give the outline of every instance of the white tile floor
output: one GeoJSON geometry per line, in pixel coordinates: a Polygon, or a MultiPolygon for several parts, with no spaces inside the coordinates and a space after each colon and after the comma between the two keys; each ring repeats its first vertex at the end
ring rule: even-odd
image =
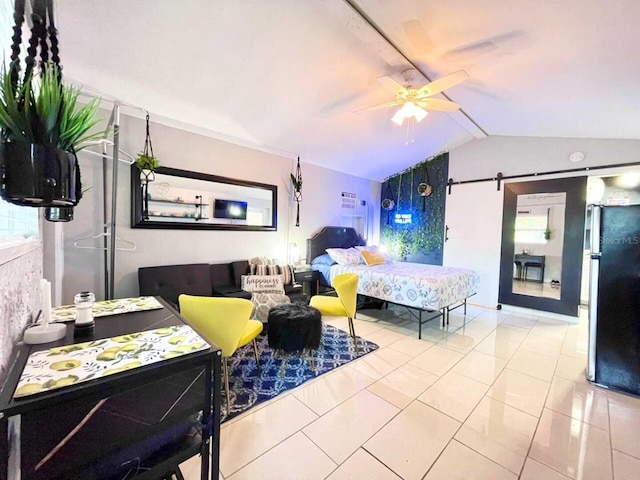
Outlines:
{"type": "MultiPolygon", "coordinates": [[[[378,351],[306,383],[224,424],[221,429],[220,479],[228,480],[251,479],[297,480],[306,479],[362,479],[493,480],[512,479],[533,480],[627,480],[640,478],[640,400],[591,386],[584,378],[587,348],[586,319],[575,325],[531,314],[489,310],[470,306],[464,325],[461,309],[452,313],[449,327],[442,328],[436,319],[423,329],[423,340],[417,340],[417,325],[398,307],[385,311],[370,310],[357,313],[356,333],[381,345],[378,351]]],[[[186,479],[198,479],[199,460],[195,457],[181,466],[186,479]]],[[[325,318],[326,322],[347,330],[345,318],[325,318]]]]}

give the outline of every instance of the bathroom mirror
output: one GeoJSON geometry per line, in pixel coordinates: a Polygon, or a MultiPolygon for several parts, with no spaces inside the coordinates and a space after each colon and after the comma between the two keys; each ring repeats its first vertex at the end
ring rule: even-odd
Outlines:
{"type": "Polygon", "coordinates": [[[277,231],[277,186],[164,167],[160,167],[150,174],[145,175],[132,165],[132,228],[199,229],[269,231],[277,231]]]}
{"type": "Polygon", "coordinates": [[[566,196],[565,191],[555,193],[541,193],[518,195],[516,202],[516,217],[514,231],[514,271],[512,293],[553,298],[559,300],[561,296],[561,278],[566,196]]]}
{"type": "Polygon", "coordinates": [[[574,316],[578,316],[584,237],[587,177],[572,178],[513,183],[505,183],[504,190],[502,241],[499,289],[499,303],[574,316]]]}

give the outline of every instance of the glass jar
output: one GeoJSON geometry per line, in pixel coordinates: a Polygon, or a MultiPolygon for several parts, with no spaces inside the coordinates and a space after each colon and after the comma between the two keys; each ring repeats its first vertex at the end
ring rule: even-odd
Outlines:
{"type": "Polygon", "coordinates": [[[95,303],[95,296],[93,292],[88,292],[81,292],[75,295],[74,300],[76,307],[76,316],[75,325],[81,327],[90,326],[94,324],[93,312],[92,309],[95,303]]]}

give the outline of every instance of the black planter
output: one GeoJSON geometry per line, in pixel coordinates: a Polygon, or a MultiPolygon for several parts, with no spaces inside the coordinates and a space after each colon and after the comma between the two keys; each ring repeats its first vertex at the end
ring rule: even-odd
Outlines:
{"type": "Polygon", "coordinates": [[[80,172],[76,154],[45,145],[31,144],[20,142],[5,142],[0,144],[0,195],[4,200],[17,205],[39,207],[66,207],[76,205],[80,199],[81,192],[80,172]]]}
{"type": "Polygon", "coordinates": [[[54,222],[68,222],[73,220],[74,216],[74,207],[46,207],[44,211],[44,218],[49,221],[54,222]]]}

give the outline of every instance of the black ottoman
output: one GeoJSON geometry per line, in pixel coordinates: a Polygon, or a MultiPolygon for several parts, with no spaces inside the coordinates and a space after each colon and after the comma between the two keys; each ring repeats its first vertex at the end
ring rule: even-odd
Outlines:
{"type": "Polygon", "coordinates": [[[302,303],[280,304],[271,308],[268,315],[268,344],[274,351],[290,353],[318,349],[320,345],[322,329],[321,314],[317,309],[302,303]]]}

